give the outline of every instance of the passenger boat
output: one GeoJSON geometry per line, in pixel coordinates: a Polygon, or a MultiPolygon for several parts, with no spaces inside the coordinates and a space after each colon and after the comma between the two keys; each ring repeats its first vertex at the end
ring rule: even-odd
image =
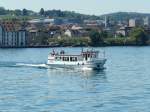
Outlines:
{"type": "Polygon", "coordinates": [[[85,69],[95,70],[95,69],[97,70],[104,69],[104,65],[106,61],[105,55],[104,51],[103,53],[98,51],[93,50],[89,50],[85,51],[82,50],[80,54],[68,54],[64,52],[66,51],[62,50],[59,52],[61,53],[55,52],[53,49],[52,53],[49,54],[48,59],[47,65],[54,67],[61,67],[66,68],[64,67],[84,69],[87,70],[85,69]]]}

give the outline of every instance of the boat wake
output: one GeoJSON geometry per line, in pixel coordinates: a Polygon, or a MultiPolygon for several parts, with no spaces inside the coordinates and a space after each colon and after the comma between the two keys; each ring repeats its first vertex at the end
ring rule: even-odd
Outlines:
{"type": "Polygon", "coordinates": [[[75,71],[73,70],[77,71],[75,70],[80,71],[91,71],[93,70],[89,68],[85,68],[81,69],[80,67],[72,67],[66,66],[64,67],[50,66],[45,63],[31,63],[17,62],[0,62],[0,68],[4,67],[17,68],[30,68],[45,69],[55,70],[60,71],[58,70],[63,71],[75,71]]]}
{"type": "Polygon", "coordinates": [[[45,69],[43,68],[48,69],[49,67],[49,66],[45,64],[33,64],[21,63],[17,63],[13,66],[16,67],[31,67],[38,68],[42,68],[45,69]]]}
{"type": "Polygon", "coordinates": [[[50,68],[47,64],[41,63],[27,63],[13,62],[0,62],[0,67],[31,67],[29,68],[33,67],[31,68],[37,68],[46,69],[50,68]]]}
{"type": "Polygon", "coordinates": [[[74,68],[66,67],[62,67],[50,66],[46,64],[42,63],[44,64],[35,64],[21,63],[17,63],[13,66],[16,67],[28,67],[32,68],[30,67],[34,68],[47,69],[58,69],[56,70],[61,69],[69,69],[67,70],[72,69],[74,68]]]}
{"type": "Polygon", "coordinates": [[[74,68],[64,67],[66,68],[61,68],[53,66],[50,66],[45,63],[31,63],[17,62],[0,62],[0,68],[4,67],[17,68],[31,68],[44,69],[48,69],[59,70],[66,69],[64,70],[68,69],[66,70],[71,70],[74,68]]]}

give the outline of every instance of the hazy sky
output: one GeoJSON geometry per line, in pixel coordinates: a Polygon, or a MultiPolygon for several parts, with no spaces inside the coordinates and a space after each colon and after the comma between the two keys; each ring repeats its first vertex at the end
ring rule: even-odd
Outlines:
{"type": "Polygon", "coordinates": [[[0,0],[0,6],[4,7],[7,9],[21,9],[25,8],[30,9],[36,11],[40,11],[38,10],[42,7],[45,9],[58,9],[65,10],[74,11],[86,14],[92,14],[99,15],[114,12],[122,11],[141,12],[146,13],[150,13],[150,1],[148,0],[0,0]]]}

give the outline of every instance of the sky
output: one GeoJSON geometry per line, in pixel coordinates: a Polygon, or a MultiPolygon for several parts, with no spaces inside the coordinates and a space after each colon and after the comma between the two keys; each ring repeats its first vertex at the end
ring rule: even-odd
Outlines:
{"type": "Polygon", "coordinates": [[[45,10],[58,9],[70,11],[73,11],[78,12],[84,14],[96,15],[100,15],[115,12],[137,12],[146,13],[150,13],[150,1],[148,0],[0,0],[0,6],[5,8],[8,9],[22,9],[24,8],[29,9],[34,11],[39,12],[40,8],[44,8],[45,10]]]}

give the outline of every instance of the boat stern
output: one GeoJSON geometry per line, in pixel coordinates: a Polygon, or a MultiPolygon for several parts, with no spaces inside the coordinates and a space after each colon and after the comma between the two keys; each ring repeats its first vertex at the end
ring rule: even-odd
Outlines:
{"type": "Polygon", "coordinates": [[[101,70],[105,68],[104,66],[107,60],[108,59],[98,59],[96,60],[95,60],[87,62],[87,64],[83,67],[84,69],[89,68],[95,70],[101,70]]]}

